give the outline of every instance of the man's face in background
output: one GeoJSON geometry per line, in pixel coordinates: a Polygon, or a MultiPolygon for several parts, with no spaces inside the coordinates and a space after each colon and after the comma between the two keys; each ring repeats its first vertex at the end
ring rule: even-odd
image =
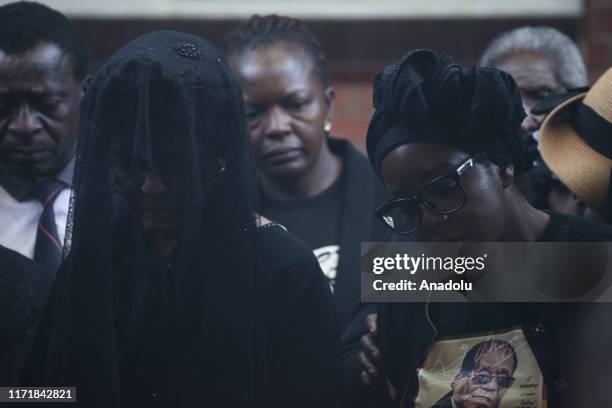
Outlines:
{"type": "Polygon", "coordinates": [[[527,115],[522,124],[523,136],[527,138],[540,128],[545,115],[535,115],[531,113],[531,109],[539,102],[556,93],[563,93],[565,89],[557,78],[554,63],[549,57],[541,53],[533,52],[520,52],[503,58],[496,62],[495,67],[509,73],[513,78],[517,84],[522,94],[523,106],[527,115]]]}
{"type": "Polygon", "coordinates": [[[5,53],[0,49],[0,166],[13,174],[30,178],[47,176],[59,172],[73,157],[78,124],[79,110],[82,93],[81,82],[74,77],[71,57],[61,50],[57,45],[49,43],[42,43],[22,53],[15,55],[5,53]]]}
{"type": "MultiPolygon", "coordinates": [[[[537,134],[545,118],[544,114],[536,115],[531,112],[534,106],[552,95],[566,92],[565,88],[558,78],[555,62],[542,52],[528,52],[524,51],[515,53],[500,59],[495,63],[495,67],[509,73],[513,78],[521,91],[523,106],[527,115],[521,124],[522,136],[529,147],[535,151],[537,147],[537,134]]],[[[547,208],[555,212],[565,214],[578,214],[582,212],[582,205],[576,196],[553,175],[549,192],[545,198],[547,208]]]]}
{"type": "Polygon", "coordinates": [[[514,356],[507,348],[499,347],[494,347],[483,352],[480,356],[472,372],[466,374],[460,373],[451,384],[453,402],[459,408],[494,408],[498,407],[503,397],[513,382],[513,369],[515,365],[514,356]]]}

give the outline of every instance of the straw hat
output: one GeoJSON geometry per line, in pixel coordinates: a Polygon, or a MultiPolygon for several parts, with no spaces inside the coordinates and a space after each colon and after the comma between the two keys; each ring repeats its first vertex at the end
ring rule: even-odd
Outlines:
{"type": "Polygon", "coordinates": [[[541,127],[539,147],[542,158],[553,172],[589,207],[602,215],[606,215],[606,203],[608,199],[612,164],[612,67],[598,79],[589,92],[574,96],[555,108],[548,116],[541,127]]]}

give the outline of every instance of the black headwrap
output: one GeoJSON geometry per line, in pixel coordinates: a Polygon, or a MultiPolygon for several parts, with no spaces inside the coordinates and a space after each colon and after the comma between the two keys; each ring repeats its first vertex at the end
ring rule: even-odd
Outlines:
{"type": "Polygon", "coordinates": [[[162,371],[164,387],[151,390],[152,405],[160,398],[170,406],[259,406],[266,371],[257,365],[264,359],[263,321],[254,271],[255,221],[253,214],[255,199],[255,172],[249,152],[241,90],[217,51],[197,36],[167,31],[147,34],[126,45],[97,70],[83,101],[74,175],[74,192],[69,218],[66,247],[68,257],[60,271],[55,290],[53,316],[42,331],[47,333],[47,350],[42,383],[77,386],[80,406],[114,408],[130,390],[125,378],[138,374],[144,364],[168,368],[162,371]],[[121,158],[137,167],[155,162],[153,143],[157,134],[170,141],[168,155],[174,158],[163,169],[183,181],[182,195],[177,198],[183,208],[179,244],[169,257],[153,256],[144,244],[138,207],[130,207],[129,197],[113,184],[113,158],[121,158]],[[131,299],[140,299],[141,303],[124,312],[131,299]],[[125,282],[139,282],[133,293],[125,282]]]}
{"type": "Polygon", "coordinates": [[[509,74],[493,68],[485,67],[464,68],[458,65],[448,56],[435,54],[432,50],[417,49],[408,52],[399,63],[387,66],[373,78],[374,95],[373,100],[375,111],[370,123],[367,135],[367,152],[372,165],[379,175],[382,161],[389,152],[398,146],[415,141],[432,141],[446,143],[466,150],[486,153],[493,158],[498,158],[512,163],[518,173],[528,168],[529,164],[527,150],[520,136],[520,126],[525,115],[522,104],[520,91],[509,74]]]}

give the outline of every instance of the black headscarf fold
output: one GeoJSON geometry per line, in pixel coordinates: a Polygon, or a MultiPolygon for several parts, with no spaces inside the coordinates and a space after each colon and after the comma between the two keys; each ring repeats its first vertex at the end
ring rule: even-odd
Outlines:
{"type": "Polygon", "coordinates": [[[604,212],[604,219],[608,224],[612,224],[612,168],[610,172],[608,191],[604,212]]]}
{"type": "Polygon", "coordinates": [[[145,298],[159,299],[160,329],[147,334],[150,341],[161,345],[168,375],[164,398],[169,406],[259,406],[264,400],[265,369],[259,366],[264,349],[261,290],[254,275],[254,254],[256,227],[253,211],[256,199],[255,173],[249,152],[241,90],[218,52],[198,36],[166,31],[144,35],[121,49],[97,70],[83,101],[74,175],[74,192],[70,211],[66,242],[67,260],[60,271],[53,301],[53,317],[46,324],[49,335],[43,378],[43,383],[77,386],[80,406],[111,408],[120,406],[122,377],[122,339],[143,333],[128,333],[116,322],[129,320],[118,307],[123,281],[145,277],[153,283],[144,286],[145,298]],[[151,259],[145,246],[138,209],[113,181],[114,157],[124,157],[134,168],[160,160],[153,153],[154,134],[161,133],[162,137],[182,145],[169,164],[173,173],[184,185],[178,198],[183,210],[179,241],[170,257],[151,259]]]}
{"type": "Polygon", "coordinates": [[[513,163],[518,173],[528,168],[529,162],[525,145],[520,136],[520,126],[525,115],[522,105],[520,92],[510,75],[494,68],[478,67],[467,69],[458,65],[449,56],[436,54],[429,50],[417,49],[409,52],[398,63],[386,67],[373,78],[374,95],[373,100],[375,111],[370,123],[367,136],[367,150],[370,161],[379,175],[382,160],[394,148],[412,141],[431,141],[445,143],[468,150],[486,153],[493,157],[513,163]]]}

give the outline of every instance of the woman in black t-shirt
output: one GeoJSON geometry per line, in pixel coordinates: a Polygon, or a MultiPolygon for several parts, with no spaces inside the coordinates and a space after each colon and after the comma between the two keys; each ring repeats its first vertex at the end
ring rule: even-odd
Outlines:
{"type": "Polygon", "coordinates": [[[302,22],[296,19],[272,15],[253,17],[230,32],[225,39],[224,53],[244,92],[251,144],[254,150],[260,184],[262,215],[281,223],[311,247],[318,259],[332,291],[337,320],[341,332],[345,369],[353,405],[359,403],[360,371],[357,359],[358,339],[364,333],[363,318],[374,305],[360,303],[360,242],[387,241],[393,236],[372,216],[376,206],[384,197],[384,190],[365,159],[348,141],[330,137],[334,94],[330,81],[326,57],[320,44],[302,22]]]}

